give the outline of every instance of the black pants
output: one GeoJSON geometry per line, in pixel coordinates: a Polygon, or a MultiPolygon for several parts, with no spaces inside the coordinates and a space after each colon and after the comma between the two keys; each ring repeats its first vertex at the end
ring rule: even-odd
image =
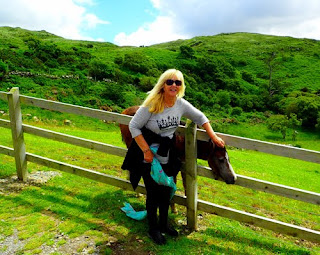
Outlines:
{"type": "MultiPolygon", "coordinates": [[[[146,164],[146,168],[142,177],[144,181],[147,193],[146,201],[147,217],[149,226],[149,230],[155,230],[167,227],[168,216],[168,212],[170,201],[170,194],[172,188],[165,186],[157,184],[152,178],[150,174],[151,164],[146,164]],[[159,207],[159,223],[157,216],[157,210],[159,207]]],[[[164,171],[168,174],[166,170],[166,165],[162,165],[164,171]]]]}

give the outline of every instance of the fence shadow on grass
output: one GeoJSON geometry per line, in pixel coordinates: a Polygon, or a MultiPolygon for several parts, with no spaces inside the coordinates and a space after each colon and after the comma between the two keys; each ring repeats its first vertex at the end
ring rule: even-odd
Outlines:
{"type": "MultiPolygon", "coordinates": [[[[217,238],[237,243],[241,246],[245,245],[250,247],[254,247],[258,255],[260,249],[261,253],[263,252],[281,254],[290,254],[303,255],[310,254],[310,251],[298,247],[296,248],[290,248],[284,247],[283,248],[284,244],[280,243],[279,244],[280,240],[275,238],[268,238],[264,236],[257,237],[256,233],[253,231],[245,235],[241,236],[237,233],[231,228],[228,228],[228,230],[216,229],[212,228],[208,228],[202,233],[210,236],[217,238]]],[[[236,254],[239,254],[238,250],[236,254]]]]}

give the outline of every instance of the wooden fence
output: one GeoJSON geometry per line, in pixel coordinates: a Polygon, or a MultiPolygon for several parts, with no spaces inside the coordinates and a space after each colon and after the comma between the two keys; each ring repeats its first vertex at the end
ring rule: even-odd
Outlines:
{"type": "MultiPolygon", "coordinates": [[[[27,179],[27,162],[31,162],[48,167],[108,184],[127,190],[132,190],[132,186],[128,180],[123,179],[36,155],[26,152],[24,140],[24,133],[30,134],[91,149],[118,156],[125,156],[127,149],[99,142],[68,135],[23,124],[20,104],[39,107],[44,109],[80,115],[123,124],[128,124],[131,118],[130,116],[99,110],[52,101],[21,95],[18,88],[12,88],[10,92],[0,92],[0,99],[8,102],[9,106],[10,121],[0,119],[0,127],[8,128],[12,130],[13,148],[0,145],[0,153],[14,157],[15,159],[18,178],[24,181],[27,179]]],[[[187,185],[186,196],[175,195],[173,199],[176,203],[187,207],[188,228],[197,229],[197,210],[199,210],[242,222],[247,223],[300,238],[320,243],[320,232],[318,231],[275,220],[204,201],[197,199],[197,176],[201,176],[214,179],[214,176],[210,168],[197,165],[196,158],[196,140],[209,140],[204,130],[198,130],[193,122],[187,128],[179,127],[177,132],[186,137],[186,155],[185,170],[187,174],[187,185]]],[[[218,133],[228,145],[302,160],[320,164],[320,152],[298,148],[230,135],[218,133]]],[[[240,175],[237,175],[236,185],[274,194],[314,204],[320,205],[320,194],[287,186],[240,175]]],[[[136,191],[145,194],[145,189],[143,185],[139,185],[136,191]]]]}

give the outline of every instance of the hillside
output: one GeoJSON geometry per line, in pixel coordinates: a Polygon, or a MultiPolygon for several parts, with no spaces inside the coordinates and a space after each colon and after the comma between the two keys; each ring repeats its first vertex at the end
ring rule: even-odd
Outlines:
{"type": "MultiPolygon", "coordinates": [[[[14,86],[18,86],[23,94],[75,104],[119,112],[126,107],[141,103],[147,91],[151,89],[159,75],[168,68],[178,68],[184,73],[187,87],[186,98],[206,113],[212,119],[224,119],[224,122],[233,123],[244,122],[254,117],[263,122],[273,114],[281,114],[288,117],[295,114],[305,127],[314,128],[320,125],[320,42],[315,40],[245,33],[222,34],[214,36],[197,37],[187,40],[180,40],[144,47],[119,47],[110,43],[68,40],[43,31],[30,31],[19,28],[0,27],[0,90],[4,91],[14,86]]],[[[222,124],[216,123],[218,129],[222,124]]]]}

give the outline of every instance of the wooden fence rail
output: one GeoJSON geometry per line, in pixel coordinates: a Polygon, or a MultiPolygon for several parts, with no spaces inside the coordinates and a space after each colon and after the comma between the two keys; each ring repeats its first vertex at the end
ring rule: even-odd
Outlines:
{"type": "MultiPolygon", "coordinates": [[[[248,149],[267,153],[275,155],[298,159],[311,162],[318,163],[320,164],[320,152],[311,150],[304,149],[283,145],[267,142],[220,133],[216,133],[226,141],[228,145],[240,148],[248,149]]],[[[128,124],[131,118],[130,116],[100,110],[58,102],[21,95],[20,96],[20,103],[32,106],[36,106],[44,109],[86,116],[103,120],[116,122],[122,124],[128,124]]],[[[197,129],[197,139],[205,141],[209,139],[204,130],[197,129]]],[[[10,93],[0,92],[0,98],[7,101],[7,95],[10,93]]],[[[184,135],[184,128],[180,127],[177,132],[178,133],[184,135]]]]}
{"type": "MultiPolygon", "coordinates": [[[[13,148],[0,145],[0,153],[8,156],[15,157],[17,162],[17,153],[19,156],[18,160],[24,159],[26,163],[27,161],[84,177],[118,187],[127,190],[132,190],[131,184],[126,180],[87,169],[46,158],[23,151],[24,146],[23,137],[23,133],[27,133],[38,136],[83,147],[118,156],[124,156],[127,150],[123,148],[103,143],[81,138],[22,124],[19,102],[23,104],[39,107],[44,109],[76,114],[104,120],[117,122],[123,124],[128,124],[131,118],[129,116],[78,106],[20,95],[17,88],[13,88],[9,93],[4,92],[0,92],[0,99],[8,101],[10,107],[15,110],[10,110],[10,115],[19,116],[14,118],[10,116],[10,121],[0,119],[0,127],[21,130],[20,134],[12,135],[14,143],[20,139],[17,151],[15,144],[13,148]],[[13,95],[20,100],[14,102],[10,99],[13,95]]],[[[185,165],[185,170],[187,173],[187,197],[176,195],[174,197],[174,201],[179,204],[187,207],[188,226],[194,229],[197,227],[197,210],[213,213],[228,218],[251,224],[286,234],[313,241],[320,242],[320,232],[270,219],[197,199],[197,184],[196,180],[197,176],[203,176],[209,178],[215,178],[211,170],[207,167],[196,165],[195,143],[196,139],[203,140],[208,140],[206,133],[202,130],[196,129],[195,125],[191,123],[186,134],[186,151],[187,157],[185,165]]],[[[271,143],[245,138],[223,134],[219,134],[229,145],[242,148],[249,149],[292,158],[300,159],[316,163],[320,163],[320,152],[271,143]]],[[[236,185],[271,193],[315,204],[320,205],[320,194],[260,180],[245,176],[237,175],[236,185]]],[[[145,193],[145,189],[143,185],[139,185],[136,192],[145,193]]],[[[184,135],[186,129],[180,126],[177,132],[184,135]]],[[[18,166],[25,166],[20,162],[17,167],[18,172],[18,166]]],[[[19,178],[24,179],[22,173],[19,178]]]]}
{"type": "MultiPolygon", "coordinates": [[[[236,185],[261,191],[286,197],[293,199],[315,204],[320,205],[320,195],[317,193],[309,191],[299,189],[288,186],[278,184],[240,175],[237,174],[237,180],[235,184],[236,185]]],[[[31,126],[29,125],[23,124],[23,132],[26,133],[54,140],[67,143],[78,146],[122,157],[125,156],[127,149],[103,143],[87,139],[77,137],[56,132],[49,130],[31,126]]],[[[219,181],[224,181],[221,179],[217,179],[210,168],[205,166],[197,165],[197,175],[208,178],[215,179],[219,181]]],[[[10,128],[10,121],[6,120],[0,119],[0,127],[10,128]]]]}

